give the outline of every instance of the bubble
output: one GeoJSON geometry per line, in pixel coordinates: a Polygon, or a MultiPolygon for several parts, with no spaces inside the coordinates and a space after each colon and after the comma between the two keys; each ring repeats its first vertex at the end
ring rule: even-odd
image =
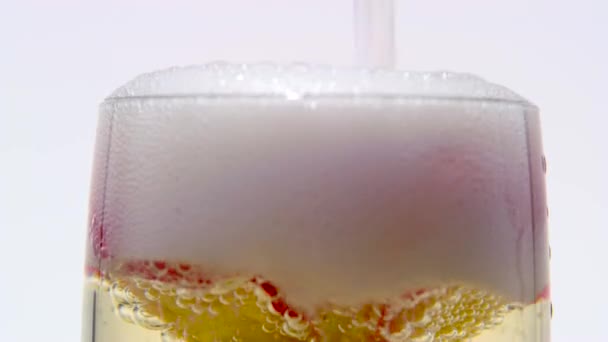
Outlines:
{"type": "Polygon", "coordinates": [[[239,299],[243,299],[247,297],[249,293],[247,291],[244,287],[242,287],[234,290],[233,293],[234,296],[239,299]]]}
{"type": "Polygon", "coordinates": [[[309,328],[310,323],[305,320],[304,320],[302,316],[293,317],[289,316],[289,314],[285,313],[284,318],[286,323],[285,323],[291,330],[296,331],[304,331],[309,328]]]}
{"type": "Polygon", "coordinates": [[[209,303],[211,303],[215,301],[217,297],[216,295],[210,293],[206,293],[200,298],[202,302],[209,303]]]}
{"type": "Polygon", "coordinates": [[[152,285],[151,284],[148,280],[142,279],[134,279],[134,281],[138,288],[143,289],[147,289],[151,288],[152,285]]]}
{"type": "Polygon", "coordinates": [[[190,309],[190,308],[192,305],[196,304],[196,299],[193,297],[181,296],[177,296],[175,301],[177,306],[183,309],[190,309]]]}
{"type": "Polygon", "coordinates": [[[217,316],[221,307],[222,304],[218,302],[213,302],[211,303],[210,303],[207,310],[208,312],[211,316],[217,316]]]}
{"type": "Polygon", "coordinates": [[[276,315],[267,315],[269,316],[265,316],[265,320],[267,323],[276,324],[279,322],[280,322],[280,317],[279,317],[276,315]]]}
{"type": "Polygon", "coordinates": [[[223,294],[218,297],[219,302],[224,305],[229,305],[233,303],[235,299],[232,294],[228,293],[224,294],[223,294]]]}
{"type": "Polygon", "coordinates": [[[206,306],[201,305],[197,300],[197,303],[194,304],[190,306],[191,311],[198,315],[202,315],[206,310],[206,306]]]}
{"type": "Polygon", "coordinates": [[[168,327],[168,325],[157,317],[146,312],[139,307],[135,307],[133,311],[132,317],[134,323],[151,330],[160,330],[164,329],[168,327]]]}
{"type": "Polygon", "coordinates": [[[150,301],[156,301],[160,299],[160,293],[157,289],[153,288],[146,288],[144,292],[144,296],[150,301]]]}
{"type": "Polygon", "coordinates": [[[134,321],[132,317],[133,312],[133,308],[131,305],[125,304],[119,304],[118,303],[116,312],[119,317],[124,320],[130,323],[133,323],[134,321]]]}
{"type": "Polygon", "coordinates": [[[277,329],[276,325],[271,323],[264,323],[262,326],[262,330],[267,333],[272,333],[276,331],[277,329]]]}

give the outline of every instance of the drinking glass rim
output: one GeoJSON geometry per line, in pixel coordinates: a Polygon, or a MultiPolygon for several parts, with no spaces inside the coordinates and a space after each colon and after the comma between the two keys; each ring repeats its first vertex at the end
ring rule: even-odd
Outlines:
{"type": "Polygon", "coordinates": [[[418,102],[465,102],[505,104],[537,109],[537,106],[504,86],[488,82],[481,78],[472,74],[446,71],[411,71],[377,68],[337,67],[297,63],[284,65],[268,63],[241,64],[221,62],[169,68],[139,75],[114,91],[103,103],[128,101],[165,100],[206,101],[229,100],[309,101],[322,100],[399,102],[411,101],[418,102]]]}

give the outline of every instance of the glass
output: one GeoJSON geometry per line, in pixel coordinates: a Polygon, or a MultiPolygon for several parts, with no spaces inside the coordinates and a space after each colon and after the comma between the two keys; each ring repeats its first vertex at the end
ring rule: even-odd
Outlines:
{"type": "Polygon", "coordinates": [[[341,69],[307,66],[212,64],[170,69],[138,77],[117,90],[101,104],[91,194],[83,341],[109,342],[170,341],[549,341],[550,308],[544,170],[538,108],[513,92],[470,75],[449,73],[417,73],[380,69],[341,69]]]}

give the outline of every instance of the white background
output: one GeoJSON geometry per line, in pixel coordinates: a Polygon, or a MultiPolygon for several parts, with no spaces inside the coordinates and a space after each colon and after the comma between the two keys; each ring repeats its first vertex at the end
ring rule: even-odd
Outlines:
{"type": "MultiPolygon", "coordinates": [[[[219,60],[242,61],[275,60],[351,64],[353,52],[351,32],[352,8],[350,0],[264,1],[149,1],[4,1],[0,2],[0,341],[76,341],[80,340],[81,296],[88,188],[98,103],[114,88],[139,73],[170,66],[219,60]]],[[[552,294],[554,302],[553,341],[608,341],[608,303],[606,292],[608,249],[608,219],[600,213],[608,207],[607,112],[608,44],[608,3],[602,1],[514,0],[510,1],[458,0],[398,0],[397,27],[398,63],[401,68],[426,70],[443,69],[472,72],[513,89],[538,104],[542,111],[545,148],[549,164],[548,179],[552,257],[552,294]]]]}

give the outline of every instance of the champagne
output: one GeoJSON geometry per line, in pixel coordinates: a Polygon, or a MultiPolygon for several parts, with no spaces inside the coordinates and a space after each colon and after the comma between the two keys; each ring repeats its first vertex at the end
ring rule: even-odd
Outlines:
{"type": "Polygon", "coordinates": [[[214,64],[170,69],[138,77],[113,93],[101,106],[91,198],[84,341],[549,341],[548,324],[550,317],[544,169],[537,108],[509,90],[468,75],[448,73],[414,73],[384,70],[340,69],[300,65],[291,66],[214,64]]]}

